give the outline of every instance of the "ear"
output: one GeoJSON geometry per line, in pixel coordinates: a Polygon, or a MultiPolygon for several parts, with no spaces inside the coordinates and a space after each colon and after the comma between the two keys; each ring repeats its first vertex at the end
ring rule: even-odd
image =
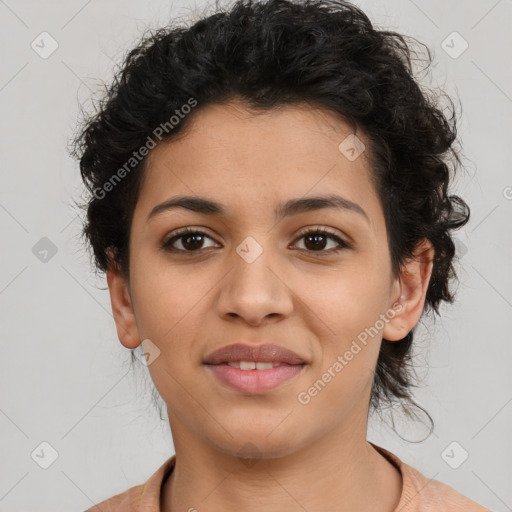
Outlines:
{"type": "MultiPolygon", "coordinates": [[[[141,341],[135,319],[135,316],[130,293],[129,284],[118,268],[117,264],[110,264],[107,273],[107,279],[109,290],[112,310],[116,326],[118,337],[123,346],[127,348],[134,349],[140,345],[141,341]]],[[[109,249],[109,260],[113,262],[112,252],[109,249]]]]}
{"type": "Polygon", "coordinates": [[[387,323],[383,331],[383,338],[390,341],[397,341],[402,339],[412,330],[419,320],[423,311],[427,290],[433,267],[434,248],[429,240],[423,239],[416,247],[413,258],[407,261],[394,285],[397,290],[394,294],[390,308],[395,311],[395,315],[387,323]]]}

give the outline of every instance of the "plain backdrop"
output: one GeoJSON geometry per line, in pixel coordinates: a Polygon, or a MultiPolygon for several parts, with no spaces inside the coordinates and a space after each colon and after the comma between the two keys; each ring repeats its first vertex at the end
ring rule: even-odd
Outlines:
{"type": "MultiPolygon", "coordinates": [[[[147,27],[164,26],[171,16],[186,19],[205,10],[206,2],[111,0],[30,1],[0,0],[2,64],[0,69],[1,165],[0,216],[2,241],[0,287],[1,329],[0,387],[0,512],[28,511],[85,510],[95,503],[145,481],[174,451],[166,416],[162,421],[151,403],[151,383],[143,366],[130,372],[130,352],[118,342],[105,281],[94,276],[87,254],[79,238],[80,219],[72,201],[79,198],[82,190],[77,163],[68,156],[66,146],[75,128],[81,104],[88,109],[91,97],[102,93],[101,82],[110,80],[114,67],[147,27]]],[[[435,432],[421,443],[425,429],[420,424],[397,421],[398,436],[386,422],[373,418],[368,439],[387,448],[428,476],[445,482],[464,494],[495,511],[512,511],[511,421],[512,417],[511,337],[512,319],[512,207],[511,138],[512,110],[510,0],[451,1],[435,0],[357,1],[377,24],[416,37],[432,49],[434,57],[432,84],[441,86],[463,105],[458,129],[464,146],[466,171],[461,173],[454,190],[471,206],[471,222],[457,234],[459,280],[456,304],[443,308],[442,319],[421,321],[417,363],[424,383],[414,396],[434,417],[435,432]]]]}

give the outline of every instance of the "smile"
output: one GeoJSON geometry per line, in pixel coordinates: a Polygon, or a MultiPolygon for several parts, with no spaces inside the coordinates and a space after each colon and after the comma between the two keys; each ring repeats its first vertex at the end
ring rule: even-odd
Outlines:
{"type": "Polygon", "coordinates": [[[206,365],[206,367],[218,382],[238,392],[249,394],[257,394],[273,390],[299,374],[304,368],[304,364],[291,365],[280,363],[244,361],[213,365],[206,365]]]}

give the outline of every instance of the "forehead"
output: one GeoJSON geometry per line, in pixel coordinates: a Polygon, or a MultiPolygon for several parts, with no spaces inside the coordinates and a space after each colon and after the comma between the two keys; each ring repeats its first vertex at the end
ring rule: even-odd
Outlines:
{"type": "MultiPolygon", "coordinates": [[[[140,191],[137,209],[146,212],[172,195],[185,194],[211,197],[222,203],[231,204],[238,214],[243,210],[259,211],[266,203],[273,212],[275,204],[283,202],[290,198],[314,194],[340,193],[376,216],[379,212],[379,200],[371,179],[367,148],[356,158],[348,158],[351,141],[358,140],[364,145],[365,136],[358,131],[356,140],[353,128],[333,112],[305,105],[287,105],[267,111],[254,113],[241,102],[233,101],[225,104],[209,105],[195,112],[184,132],[175,140],[161,143],[148,154],[145,171],[145,178],[140,191]]],[[[359,151],[364,147],[360,145],[355,149],[359,151]]]]}

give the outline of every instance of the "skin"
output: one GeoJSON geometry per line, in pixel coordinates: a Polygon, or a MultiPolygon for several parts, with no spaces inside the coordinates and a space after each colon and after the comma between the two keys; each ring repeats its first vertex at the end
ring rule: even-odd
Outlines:
{"type": "Polygon", "coordinates": [[[129,282],[113,266],[107,274],[113,312],[120,342],[132,350],[147,338],[159,348],[160,354],[148,367],[155,386],[166,403],[177,458],[175,469],[163,487],[162,511],[260,511],[305,510],[391,512],[399,502],[402,484],[400,472],[366,441],[370,391],[382,337],[394,342],[401,339],[417,324],[422,312],[432,268],[433,248],[425,240],[397,278],[392,275],[385,221],[379,198],[370,178],[367,150],[353,162],[346,158],[337,147],[353,130],[334,113],[305,106],[288,106],[255,116],[239,101],[209,106],[196,113],[183,138],[158,145],[148,156],[145,180],[136,206],[131,230],[129,282]],[[302,372],[273,391],[259,394],[243,394],[222,386],[201,363],[206,355],[219,347],[239,342],[251,344],[276,343],[292,350],[308,362],[302,372]],[[306,406],[298,402],[298,393],[307,390],[344,353],[358,335],[398,303],[401,309],[306,406]],[[368,218],[349,210],[327,209],[305,212],[274,222],[273,209],[290,198],[337,193],[362,206],[368,218]],[[147,220],[152,207],[176,195],[197,195],[224,204],[229,214],[218,218],[183,209],[168,210],[147,220]],[[161,243],[179,228],[188,226],[199,229],[208,235],[185,255],[185,238],[174,241],[177,253],[163,251],[161,243]],[[305,227],[330,229],[353,246],[332,252],[339,244],[329,239],[317,246],[298,232],[305,227]],[[264,252],[250,264],[235,251],[248,235],[255,239],[264,252]],[[258,449],[258,458],[252,466],[237,453],[248,442],[258,449]]]}

